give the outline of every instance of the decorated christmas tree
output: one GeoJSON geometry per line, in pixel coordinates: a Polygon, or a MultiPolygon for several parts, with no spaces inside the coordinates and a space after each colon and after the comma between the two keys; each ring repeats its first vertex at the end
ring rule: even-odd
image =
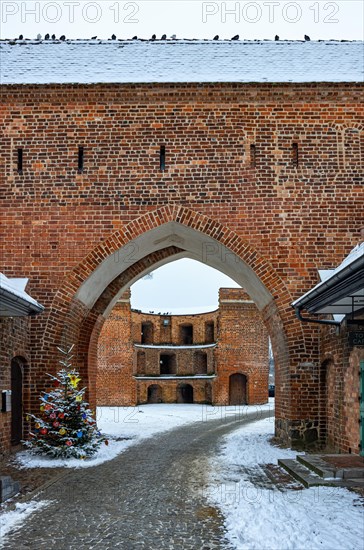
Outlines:
{"type": "Polygon", "coordinates": [[[53,389],[43,393],[40,397],[40,416],[28,415],[34,425],[30,433],[31,439],[23,443],[36,452],[54,457],[72,457],[84,459],[96,453],[102,442],[109,444],[97,429],[92,413],[84,399],[86,388],[79,389],[80,378],[78,372],[72,366],[71,349],[67,351],[59,350],[64,357],[59,361],[62,367],[56,376],[48,375],[53,382],[53,389]]]}

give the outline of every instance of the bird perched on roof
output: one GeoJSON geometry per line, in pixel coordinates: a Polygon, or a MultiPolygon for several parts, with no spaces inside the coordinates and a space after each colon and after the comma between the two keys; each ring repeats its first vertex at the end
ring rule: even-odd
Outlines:
{"type": "Polygon", "coordinates": [[[42,35],[41,34],[37,34],[37,40],[41,40],[42,39],[42,35]]]}
{"type": "Polygon", "coordinates": [[[65,37],[67,36],[63,35],[61,37],[60,35],[60,40],[63,41],[67,38],[65,37]]]}
{"type": "Polygon", "coordinates": [[[151,38],[151,40],[154,40],[152,41],[156,40],[156,34],[153,34],[151,38]]]}
{"type": "Polygon", "coordinates": [[[214,40],[219,40],[219,35],[215,35],[213,39],[214,40]]]}
{"type": "Polygon", "coordinates": [[[91,40],[93,40],[97,39],[97,35],[92,37],[91,36],[91,40]]]}
{"type": "Polygon", "coordinates": [[[116,40],[116,35],[114,34],[112,34],[111,38],[112,40],[116,40]]]}
{"type": "Polygon", "coordinates": [[[51,37],[53,41],[54,40],[56,39],[56,35],[54,34],[53,33],[51,37]]]}
{"type": "Polygon", "coordinates": [[[24,35],[20,34],[18,39],[21,40],[23,40],[23,36],[24,35]]]}
{"type": "Polygon", "coordinates": [[[275,35],[275,41],[279,41],[279,36],[277,35],[275,35]]]}
{"type": "Polygon", "coordinates": [[[176,35],[177,34],[174,34],[169,37],[173,40],[175,40],[177,38],[176,35]]]}
{"type": "Polygon", "coordinates": [[[239,40],[239,35],[236,35],[232,37],[231,40],[239,40]]]}
{"type": "Polygon", "coordinates": [[[45,40],[49,40],[50,36],[49,33],[47,33],[44,38],[45,40]]]}
{"type": "Polygon", "coordinates": [[[137,40],[138,38],[136,34],[135,36],[133,36],[132,40],[137,40]]]}
{"type": "Polygon", "coordinates": [[[167,35],[165,34],[163,34],[161,38],[161,40],[166,40],[167,39],[167,35]]]}
{"type": "Polygon", "coordinates": [[[306,41],[310,41],[311,40],[309,36],[308,35],[304,35],[304,40],[306,41]]]}

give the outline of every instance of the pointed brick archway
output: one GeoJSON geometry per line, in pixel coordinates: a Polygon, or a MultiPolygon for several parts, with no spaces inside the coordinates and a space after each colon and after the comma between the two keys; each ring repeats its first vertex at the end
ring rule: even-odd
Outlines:
{"type": "Polygon", "coordinates": [[[88,386],[88,399],[94,407],[96,395],[97,340],[105,319],[123,292],[142,276],[162,265],[180,258],[187,257],[198,260],[225,273],[244,287],[259,308],[271,338],[276,365],[276,434],[284,441],[302,441],[307,426],[317,419],[299,406],[296,399],[292,400],[292,379],[297,384],[297,366],[300,371],[301,383],[307,382],[307,377],[301,368],[304,360],[308,366],[303,326],[295,319],[290,303],[293,299],[284,282],[271,265],[255,248],[226,226],[198,212],[182,206],[167,206],[142,216],[124,226],[122,230],[115,232],[94,249],[66,277],[56,294],[49,312],[43,339],[42,362],[54,366],[54,351],[59,344],[65,347],[75,344],[75,362],[88,386]]]}

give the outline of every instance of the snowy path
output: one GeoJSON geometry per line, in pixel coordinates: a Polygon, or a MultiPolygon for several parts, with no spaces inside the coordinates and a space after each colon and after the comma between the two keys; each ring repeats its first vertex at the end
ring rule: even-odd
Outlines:
{"type": "Polygon", "coordinates": [[[222,517],[218,510],[207,501],[207,492],[209,480],[209,458],[216,451],[220,438],[236,428],[272,414],[268,409],[257,414],[256,410],[241,417],[229,416],[206,422],[196,422],[150,438],[130,447],[114,459],[93,468],[71,470],[62,478],[37,497],[41,501],[51,501],[47,507],[35,512],[26,520],[20,529],[10,534],[2,548],[30,549],[85,550],[91,549],[156,550],[162,549],[185,550],[227,550],[231,547],[225,536],[222,517]]]}
{"type": "Polygon", "coordinates": [[[219,452],[211,457],[210,466],[210,485],[208,494],[211,504],[217,506],[224,513],[227,536],[237,550],[364,550],[364,501],[355,493],[341,487],[313,487],[305,489],[294,481],[282,483],[279,471],[274,469],[278,458],[294,458],[297,453],[289,449],[283,449],[269,445],[269,439],[273,436],[274,424],[270,418],[247,425],[220,439],[219,452]]]}

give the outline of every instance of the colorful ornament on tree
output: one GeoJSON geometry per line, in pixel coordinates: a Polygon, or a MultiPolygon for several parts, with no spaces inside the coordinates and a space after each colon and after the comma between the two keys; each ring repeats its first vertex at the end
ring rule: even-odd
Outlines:
{"type": "Polygon", "coordinates": [[[77,388],[79,381],[82,379],[77,376],[78,375],[72,374],[70,374],[68,375],[70,379],[70,383],[73,388],[77,388]]]}

